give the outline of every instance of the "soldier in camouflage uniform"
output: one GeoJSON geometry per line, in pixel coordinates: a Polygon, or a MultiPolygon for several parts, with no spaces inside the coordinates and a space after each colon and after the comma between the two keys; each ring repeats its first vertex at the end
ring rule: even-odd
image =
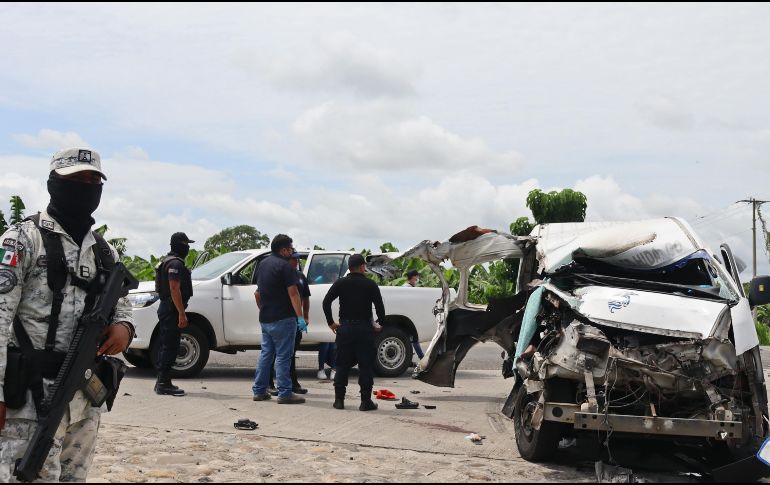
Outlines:
{"type": "MultiPolygon", "coordinates": [[[[6,409],[3,387],[6,375],[7,349],[8,345],[19,346],[13,327],[14,316],[18,316],[35,349],[44,349],[48,336],[48,318],[52,311],[53,293],[47,283],[47,259],[41,229],[59,235],[70,274],[67,278],[55,339],[55,352],[66,352],[79,319],[84,310],[87,291],[72,284],[73,276],[89,282],[97,273],[96,240],[91,230],[94,221],[90,216],[100,203],[103,176],[99,155],[93,151],[75,148],[59,151],[53,156],[48,184],[51,201],[46,211],[41,213],[38,220],[39,228],[32,219],[13,226],[1,237],[3,259],[0,265],[0,482],[6,483],[14,480],[13,472],[16,460],[22,457],[36,427],[37,414],[31,393],[27,392],[27,403],[20,409],[6,409]]],[[[93,458],[102,409],[93,407],[81,390],[70,403],[40,477],[45,482],[85,481],[93,458]]],[[[112,325],[105,332],[105,342],[99,350],[100,355],[114,355],[126,350],[134,334],[131,306],[124,297],[117,306],[112,325]]],[[[43,382],[46,394],[53,380],[44,378],[43,382]]],[[[114,261],[119,261],[116,251],[110,247],[114,261]]]]}

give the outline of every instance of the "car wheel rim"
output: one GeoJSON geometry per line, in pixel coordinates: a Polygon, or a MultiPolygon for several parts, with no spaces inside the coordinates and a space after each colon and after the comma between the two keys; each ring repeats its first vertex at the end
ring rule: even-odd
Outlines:
{"type": "Polygon", "coordinates": [[[404,343],[399,339],[391,337],[384,340],[380,345],[378,352],[378,356],[380,364],[387,369],[391,370],[399,368],[404,364],[406,357],[406,349],[404,343]]]}
{"type": "Polygon", "coordinates": [[[197,340],[188,335],[184,334],[180,340],[180,344],[175,366],[173,367],[178,371],[186,371],[193,367],[197,362],[201,353],[200,349],[200,345],[197,340]]]}

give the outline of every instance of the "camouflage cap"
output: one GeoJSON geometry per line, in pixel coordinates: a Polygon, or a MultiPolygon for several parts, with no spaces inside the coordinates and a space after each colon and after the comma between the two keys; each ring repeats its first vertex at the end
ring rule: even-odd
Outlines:
{"type": "Polygon", "coordinates": [[[99,173],[105,181],[107,179],[101,169],[100,156],[97,152],[89,149],[77,148],[69,148],[58,151],[54,154],[51,160],[50,167],[50,171],[54,171],[58,174],[64,176],[83,171],[94,171],[99,173]]]}

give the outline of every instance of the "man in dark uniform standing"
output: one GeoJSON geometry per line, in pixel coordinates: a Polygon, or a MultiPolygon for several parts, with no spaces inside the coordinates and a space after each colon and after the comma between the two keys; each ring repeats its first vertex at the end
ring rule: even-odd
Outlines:
{"type": "Polygon", "coordinates": [[[189,325],[185,310],[193,293],[192,286],[191,274],[185,265],[185,259],[190,249],[189,244],[196,242],[191,240],[183,233],[177,232],[170,237],[171,252],[163,260],[158,267],[156,275],[156,291],[160,294],[161,301],[158,309],[159,327],[159,352],[157,368],[158,374],[155,390],[156,394],[182,396],[186,393],[173,384],[170,377],[170,372],[176,360],[179,349],[181,334],[180,330],[185,328],[189,325]]]}
{"type": "Polygon", "coordinates": [[[323,310],[329,326],[336,334],[337,356],[337,369],[335,381],[335,409],[344,409],[344,402],[350,370],[357,362],[359,367],[359,382],[361,393],[360,411],[370,411],[375,410],[379,407],[371,400],[374,382],[373,369],[376,356],[374,333],[381,331],[382,327],[372,321],[372,304],[376,310],[378,322],[384,322],[385,311],[380,290],[376,283],[365,276],[365,261],[362,255],[355,254],[349,258],[349,274],[333,284],[323,301],[323,310]],[[332,303],[336,298],[340,298],[339,324],[334,322],[332,312],[332,303]]]}

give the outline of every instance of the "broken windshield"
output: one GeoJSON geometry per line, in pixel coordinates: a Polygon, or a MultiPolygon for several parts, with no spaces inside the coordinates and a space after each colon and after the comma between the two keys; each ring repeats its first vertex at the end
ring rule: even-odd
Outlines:
{"type": "Polygon", "coordinates": [[[655,288],[662,291],[680,292],[686,296],[737,302],[739,298],[738,294],[725,275],[705,250],[700,250],[670,265],[654,270],[646,270],[622,268],[605,262],[587,258],[576,258],[575,263],[568,272],[586,279],[601,280],[608,284],[617,284],[621,283],[638,288],[655,288]]]}

